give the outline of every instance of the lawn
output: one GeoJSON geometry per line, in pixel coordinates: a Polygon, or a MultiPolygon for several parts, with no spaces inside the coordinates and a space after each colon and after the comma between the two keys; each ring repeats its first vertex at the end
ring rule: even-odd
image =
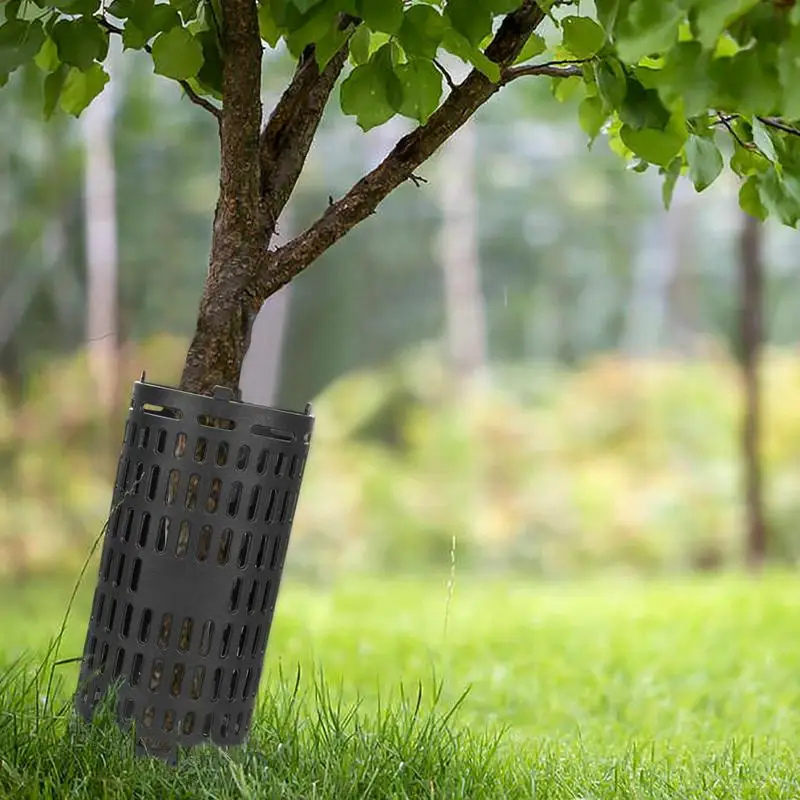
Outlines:
{"type": "MultiPolygon", "coordinates": [[[[67,728],[64,716],[41,713],[43,686],[25,686],[21,672],[9,673],[0,688],[0,796],[41,798],[502,797],[569,798],[795,798],[800,796],[800,644],[800,583],[792,575],[772,575],[758,581],[729,576],[646,584],[612,580],[544,586],[457,573],[454,587],[442,579],[354,581],[323,590],[286,579],[270,644],[261,718],[249,747],[235,753],[198,752],[173,770],[156,763],[133,761],[125,741],[103,722],[89,730],[67,728]],[[451,719],[445,715],[467,688],[468,692],[451,719]],[[300,668],[300,697],[292,699],[298,664],[300,668]],[[436,709],[429,709],[439,681],[442,690],[436,709]],[[415,713],[419,684],[423,695],[421,710],[415,713]]],[[[4,660],[42,649],[56,630],[71,587],[58,580],[0,587],[0,625],[4,660]]],[[[80,594],[60,652],[62,658],[79,655],[91,585],[80,594]]],[[[74,685],[74,665],[58,668],[66,691],[74,685]]]]}

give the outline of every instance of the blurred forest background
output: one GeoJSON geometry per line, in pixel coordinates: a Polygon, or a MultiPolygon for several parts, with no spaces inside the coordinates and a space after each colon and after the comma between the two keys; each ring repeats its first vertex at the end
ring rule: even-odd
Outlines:
{"type": "MultiPolygon", "coordinates": [[[[422,173],[425,182],[404,186],[371,218],[263,308],[243,378],[244,399],[298,408],[313,400],[318,422],[288,568],[321,581],[354,570],[480,569],[559,579],[601,570],[640,575],[730,567],[766,559],[793,564],[800,555],[800,302],[797,234],[776,224],[752,225],[738,211],[732,176],[700,196],[679,184],[670,212],[663,211],[659,176],[629,171],[601,139],[588,150],[564,81],[557,101],[544,78],[506,88],[422,173]],[[763,425],[759,431],[756,382],[760,360],[763,425]]],[[[41,81],[32,73],[18,72],[0,96],[0,572],[16,576],[80,563],[104,525],[130,385],[145,369],[149,380],[176,382],[203,285],[217,185],[216,134],[212,118],[182,98],[178,87],[153,75],[148,61],[129,54],[113,63],[113,82],[80,120],[41,120],[41,81]]],[[[402,121],[363,135],[332,103],[299,188],[280,227],[281,237],[301,229],[384,155],[404,129],[402,121]]],[[[275,56],[266,66],[266,85],[274,100],[289,76],[290,64],[275,56]]]]}

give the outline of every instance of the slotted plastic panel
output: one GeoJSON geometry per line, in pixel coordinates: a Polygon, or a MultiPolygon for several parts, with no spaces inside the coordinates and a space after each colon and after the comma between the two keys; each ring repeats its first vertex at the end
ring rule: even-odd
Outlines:
{"type": "Polygon", "coordinates": [[[119,683],[118,717],[123,726],[135,723],[140,750],[173,761],[177,744],[186,747],[209,741],[224,747],[244,742],[249,730],[313,425],[312,416],[238,402],[228,390],[216,390],[214,397],[199,396],[140,381],[135,383],[113,495],[76,698],[77,711],[87,720],[112,683],[119,683]]]}

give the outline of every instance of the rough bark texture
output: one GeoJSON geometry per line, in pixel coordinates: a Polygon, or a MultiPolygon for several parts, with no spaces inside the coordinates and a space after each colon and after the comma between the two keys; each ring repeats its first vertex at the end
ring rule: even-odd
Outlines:
{"type": "MultiPolygon", "coordinates": [[[[223,105],[220,128],[221,148],[220,196],[215,217],[210,267],[195,334],[187,358],[180,388],[206,394],[217,384],[236,388],[253,320],[264,301],[301,272],[356,225],[371,215],[384,199],[407,179],[506,82],[517,76],[508,69],[545,15],[533,0],[526,0],[519,10],[506,16],[485,54],[503,69],[507,78],[496,85],[475,69],[453,90],[427,123],[401,139],[382,163],[354,185],[344,197],[330,206],[319,220],[291,242],[273,251],[268,246],[276,222],[297,182],[328,99],[347,58],[347,44],[320,73],[310,49],[303,55],[292,81],[261,133],[260,73],[261,51],[255,0],[223,0],[223,105]]],[[[353,20],[344,16],[341,23],[345,29],[353,20]]]]}
{"type": "MultiPolygon", "coordinates": [[[[275,230],[275,225],[286,205],[304,166],[327,102],[348,57],[348,48],[346,44],[330,61],[320,73],[312,47],[307,48],[299,62],[292,81],[274,110],[261,135],[260,144],[260,165],[261,195],[266,207],[271,235],[275,230]]],[[[349,26],[352,20],[348,17],[343,19],[342,26],[349,26]]]]}
{"type": "Polygon", "coordinates": [[[763,340],[763,270],[761,240],[762,227],[759,221],[744,213],[740,242],[740,351],[744,398],[744,408],[741,432],[742,461],[746,508],[746,555],[748,566],[753,569],[760,568],[766,557],[768,537],[764,506],[760,447],[761,437],[761,409],[760,364],[763,340]]]}
{"type": "Polygon", "coordinates": [[[206,394],[216,385],[236,386],[247,343],[250,316],[245,298],[251,265],[267,247],[265,216],[260,196],[259,141],[261,122],[261,68],[262,50],[255,0],[222,0],[223,95],[225,99],[220,121],[220,192],[215,214],[209,271],[201,303],[196,331],[187,358],[181,382],[181,389],[206,394]]]}

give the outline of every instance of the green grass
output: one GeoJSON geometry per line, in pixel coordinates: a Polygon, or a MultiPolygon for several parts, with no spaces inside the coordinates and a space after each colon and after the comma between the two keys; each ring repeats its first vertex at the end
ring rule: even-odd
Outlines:
{"type": "MultiPolygon", "coordinates": [[[[730,577],[644,584],[621,582],[536,586],[460,574],[451,597],[446,576],[439,580],[358,581],[321,591],[287,581],[281,595],[262,686],[262,710],[249,747],[229,753],[196,751],[175,769],[131,758],[129,744],[106,719],[89,729],[67,727],[66,715],[42,707],[43,686],[24,682],[31,669],[8,671],[0,689],[0,797],[61,798],[299,798],[490,797],[583,798],[797,798],[800,794],[800,585],[794,575],[773,575],[759,581],[730,577]],[[449,712],[466,689],[470,690],[451,718],[449,712]],[[297,667],[301,675],[298,695],[293,692],[297,667]]],[[[70,586],[52,582],[0,587],[0,650],[7,662],[23,652],[41,650],[57,629],[70,586]]],[[[65,658],[80,653],[91,585],[81,592],[60,653],[65,658]]],[[[74,665],[60,668],[65,697],[75,680],[74,665]]]]}

